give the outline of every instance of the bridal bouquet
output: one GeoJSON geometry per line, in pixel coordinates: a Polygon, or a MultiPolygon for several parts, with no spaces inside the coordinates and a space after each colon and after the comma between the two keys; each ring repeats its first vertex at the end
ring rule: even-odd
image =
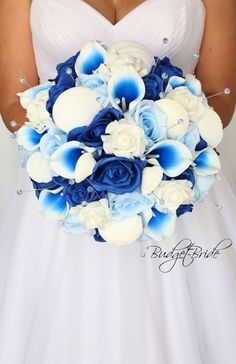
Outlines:
{"type": "Polygon", "coordinates": [[[27,111],[27,122],[15,133],[20,152],[22,164],[26,169],[32,182],[38,201],[40,210],[47,218],[57,220],[66,232],[92,234],[95,240],[120,245],[128,244],[138,240],[152,239],[160,242],[174,233],[177,218],[187,212],[191,212],[195,203],[203,201],[220,170],[220,162],[216,148],[222,139],[223,131],[221,120],[217,113],[208,104],[207,99],[202,90],[200,81],[192,74],[188,74],[184,77],[181,69],[172,65],[167,57],[161,59],[152,55],[148,49],[141,44],[131,41],[121,41],[108,48],[96,40],[89,42],[76,54],[56,67],[57,73],[56,78],[18,94],[21,104],[27,111]]]}

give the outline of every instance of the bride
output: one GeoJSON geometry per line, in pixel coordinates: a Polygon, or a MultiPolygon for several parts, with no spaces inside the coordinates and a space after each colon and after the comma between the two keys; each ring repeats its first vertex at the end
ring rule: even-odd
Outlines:
{"type": "MultiPolygon", "coordinates": [[[[37,202],[33,193],[29,192],[19,196],[13,191],[0,228],[0,364],[220,364],[234,364],[236,359],[236,229],[236,200],[223,173],[221,179],[216,182],[209,198],[194,208],[193,212],[179,217],[175,235],[156,246],[147,246],[145,258],[139,255],[140,246],[138,242],[121,247],[95,242],[89,235],[67,235],[53,222],[42,217],[37,209],[37,202]],[[169,262],[163,257],[163,253],[186,251],[191,243],[197,252],[194,256],[181,259],[172,254],[169,262]]],[[[19,83],[19,76],[24,75],[29,85],[33,86],[55,77],[55,66],[75,53],[89,40],[98,39],[108,46],[117,41],[127,39],[143,43],[156,55],[162,58],[167,55],[173,64],[182,68],[185,73],[194,73],[201,82],[206,95],[221,94],[209,99],[209,104],[220,115],[224,128],[230,123],[235,108],[236,88],[235,66],[236,62],[236,4],[234,0],[154,0],[138,1],[27,0],[1,0],[0,9],[1,70],[0,77],[1,86],[0,109],[5,124],[9,131],[15,131],[26,119],[25,110],[21,107],[16,93],[29,88],[26,84],[19,83]],[[225,88],[232,90],[228,96],[222,92],[225,88]],[[18,126],[13,128],[12,120],[18,120],[18,126]]],[[[23,171],[19,169],[18,187],[28,190],[32,188],[23,171]]]]}

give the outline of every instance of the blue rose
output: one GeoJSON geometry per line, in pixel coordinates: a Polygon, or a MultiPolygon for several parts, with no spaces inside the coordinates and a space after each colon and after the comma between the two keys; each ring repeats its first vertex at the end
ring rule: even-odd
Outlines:
{"type": "Polygon", "coordinates": [[[57,72],[57,76],[53,79],[49,79],[49,81],[54,81],[55,85],[50,88],[49,91],[49,96],[48,100],[46,104],[46,108],[52,118],[52,109],[54,104],[56,100],[62,92],[66,91],[66,90],[75,86],[75,79],[77,75],[74,68],[75,62],[79,53],[79,51],[77,54],[69,58],[69,59],[62,63],[58,64],[56,68],[57,72]],[[67,74],[67,69],[71,69],[71,74],[67,74]]]}
{"type": "Polygon", "coordinates": [[[104,191],[111,192],[117,194],[121,194],[129,192],[133,192],[135,189],[141,185],[142,173],[144,166],[144,164],[135,159],[131,159],[124,157],[116,157],[111,156],[100,159],[94,167],[93,174],[89,178],[91,185],[98,191],[104,191]]]}
{"type": "Polygon", "coordinates": [[[169,78],[173,76],[183,77],[183,71],[179,68],[171,64],[171,63],[168,57],[165,57],[162,59],[155,57],[156,63],[152,68],[150,73],[153,74],[155,74],[162,78],[163,78],[163,89],[164,91],[168,83],[169,78]],[[163,75],[164,74],[167,76],[163,77],[163,75]]]}
{"type": "Polygon", "coordinates": [[[105,192],[104,191],[100,192],[98,192],[91,187],[91,186],[86,179],[80,183],[75,183],[71,185],[68,183],[65,187],[63,191],[64,194],[66,199],[70,205],[71,206],[75,206],[81,204],[83,201],[90,202],[99,200],[105,196],[105,192]]]}
{"type": "Polygon", "coordinates": [[[110,205],[111,207],[112,219],[117,220],[121,220],[128,216],[133,216],[138,214],[146,210],[151,208],[155,203],[155,200],[149,196],[145,196],[140,193],[140,192],[135,191],[131,193],[125,193],[121,195],[112,195],[112,194],[108,197],[109,199],[110,205]]]}
{"type": "Polygon", "coordinates": [[[142,100],[134,109],[132,113],[132,117],[134,118],[138,125],[144,129],[145,136],[148,141],[146,148],[147,150],[157,142],[167,138],[166,116],[160,108],[155,105],[154,101],[150,100],[142,100]]]}
{"type": "Polygon", "coordinates": [[[104,101],[108,96],[107,85],[108,87],[108,75],[96,73],[94,74],[80,74],[80,75],[76,80],[76,86],[80,86],[92,89],[96,91],[100,96],[102,100],[100,101],[104,101]]]}
{"type": "Polygon", "coordinates": [[[76,128],[72,129],[69,133],[67,139],[69,141],[75,140],[80,142],[90,147],[102,147],[103,143],[101,137],[101,135],[105,134],[105,130],[108,124],[112,121],[121,119],[123,117],[122,113],[118,110],[114,108],[107,108],[103,109],[95,116],[90,125],[76,128]]]}
{"type": "Polygon", "coordinates": [[[192,212],[193,208],[193,204],[183,204],[181,205],[180,205],[176,211],[177,218],[178,217],[182,215],[187,212],[192,212]]]}
{"type": "Polygon", "coordinates": [[[155,100],[153,101],[160,99],[160,93],[163,92],[163,80],[158,75],[153,73],[154,74],[150,74],[143,77],[143,79],[145,86],[145,94],[144,99],[151,100],[155,100]]]}

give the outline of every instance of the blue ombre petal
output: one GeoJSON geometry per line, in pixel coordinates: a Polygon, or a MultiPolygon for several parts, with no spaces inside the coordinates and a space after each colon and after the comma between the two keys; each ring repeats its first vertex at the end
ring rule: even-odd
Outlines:
{"type": "Polygon", "coordinates": [[[66,143],[62,145],[51,155],[50,160],[50,165],[53,170],[59,175],[65,178],[69,179],[74,178],[74,175],[76,164],[82,153],[82,149],[80,147],[80,143],[79,143],[75,141],[71,141],[66,143]]]}
{"type": "Polygon", "coordinates": [[[160,142],[159,142],[153,146],[149,152],[148,157],[152,157],[157,158],[158,162],[164,171],[165,174],[170,177],[175,177],[179,175],[183,172],[189,167],[192,162],[192,155],[190,150],[182,143],[178,141],[172,140],[165,140],[160,142]]]}
{"type": "Polygon", "coordinates": [[[165,213],[159,211],[155,208],[152,208],[153,211],[155,215],[150,220],[147,225],[144,229],[144,233],[150,238],[156,241],[161,241],[166,238],[170,236],[174,232],[176,221],[177,218],[175,214],[165,213]]]}
{"type": "Polygon", "coordinates": [[[194,161],[195,164],[194,169],[196,172],[202,175],[210,175],[218,173],[220,169],[220,160],[216,152],[212,148],[208,147],[201,151],[200,151],[194,161]]]}
{"type": "Polygon", "coordinates": [[[85,74],[89,75],[93,73],[93,71],[97,70],[99,66],[103,63],[105,59],[106,51],[97,41],[90,41],[81,49],[80,53],[77,58],[75,64],[75,69],[78,76],[81,74],[85,74]]]}
{"type": "Polygon", "coordinates": [[[112,74],[110,79],[108,83],[108,94],[111,103],[114,107],[124,111],[131,109],[136,105],[142,100],[145,94],[145,86],[143,80],[132,66],[121,66],[112,74]],[[121,102],[124,97],[125,100],[126,108],[122,107],[122,103],[121,102]],[[117,103],[116,99],[119,99],[119,103],[117,103]]]}
{"type": "Polygon", "coordinates": [[[23,146],[26,150],[32,151],[37,149],[41,139],[45,134],[47,132],[45,131],[42,133],[38,133],[34,128],[26,126],[24,126],[20,128],[17,133],[17,142],[18,144],[23,146]]]}
{"type": "Polygon", "coordinates": [[[61,194],[61,191],[57,192],[47,191],[49,190],[46,190],[42,191],[39,197],[39,210],[44,214],[46,218],[54,220],[59,220],[64,219],[67,215],[69,211],[69,205],[65,198],[66,197],[61,194]]]}

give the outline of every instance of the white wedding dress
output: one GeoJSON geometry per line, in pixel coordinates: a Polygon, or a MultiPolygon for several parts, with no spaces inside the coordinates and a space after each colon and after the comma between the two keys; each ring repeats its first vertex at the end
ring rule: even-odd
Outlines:
{"type": "MultiPolygon", "coordinates": [[[[158,267],[163,260],[152,257],[144,244],[145,257],[140,257],[140,243],[136,242],[128,246],[120,247],[98,242],[85,235],[67,235],[55,222],[46,220],[37,209],[37,201],[33,191],[19,196],[13,190],[11,199],[6,207],[5,220],[1,223],[0,262],[0,364],[234,364],[236,359],[236,200],[222,172],[222,178],[216,182],[209,198],[203,203],[196,206],[192,213],[187,213],[179,218],[175,235],[158,245],[168,252],[182,239],[187,238],[204,249],[212,250],[221,240],[227,238],[233,241],[232,247],[224,250],[217,259],[198,258],[188,267],[183,267],[180,260],[169,273],[162,273],[158,267]],[[216,208],[214,201],[221,205],[222,209],[216,208]]],[[[90,39],[102,40],[108,46],[118,40],[129,39],[141,42],[150,48],[154,55],[168,56],[173,63],[183,68],[185,72],[194,72],[204,30],[205,10],[202,0],[146,0],[116,24],[112,24],[88,4],[79,0],[33,0],[30,17],[36,62],[41,83],[55,76],[55,66],[77,52],[90,39]]],[[[31,191],[32,187],[24,170],[20,170],[17,188],[31,191]]]]}

